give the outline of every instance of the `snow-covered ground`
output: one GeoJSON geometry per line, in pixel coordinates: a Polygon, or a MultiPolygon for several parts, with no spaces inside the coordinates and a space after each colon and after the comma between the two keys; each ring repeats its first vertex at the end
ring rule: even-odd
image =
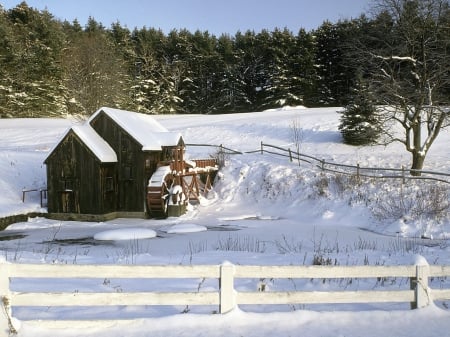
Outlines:
{"type": "MultiPolygon", "coordinates": [[[[360,185],[344,177],[335,178],[305,163],[290,162],[287,158],[266,154],[228,155],[211,194],[199,204],[191,206],[185,216],[163,220],[118,219],[102,223],[63,222],[37,218],[12,225],[0,234],[0,259],[18,263],[138,264],[219,264],[226,260],[236,264],[267,265],[311,265],[318,257],[333,264],[346,265],[384,265],[413,264],[420,254],[431,264],[450,264],[450,214],[429,215],[423,208],[408,207],[408,213],[397,219],[389,207],[401,196],[407,205],[411,199],[406,196],[439,184],[424,184],[420,190],[417,184],[386,181],[365,181],[360,185]]],[[[22,322],[19,336],[242,336],[272,337],[281,336],[447,336],[450,329],[450,312],[446,309],[450,303],[439,302],[422,310],[409,310],[409,304],[302,305],[292,306],[246,306],[225,315],[212,315],[211,308],[181,307],[123,307],[111,309],[55,310],[51,309],[41,312],[32,308],[16,308],[14,314],[22,322]],[[106,330],[77,331],[69,329],[56,332],[29,326],[25,321],[36,317],[73,319],[102,317],[142,319],[135,324],[119,323],[106,330]]],[[[361,147],[343,145],[338,129],[339,115],[336,108],[316,109],[294,108],[243,114],[213,115],[163,115],[154,117],[169,130],[181,132],[186,143],[219,144],[241,151],[258,150],[263,143],[294,149],[293,125],[299,125],[301,132],[300,152],[340,164],[399,168],[409,166],[410,157],[400,145],[361,147]]],[[[38,189],[46,185],[44,158],[68,127],[78,122],[71,120],[38,119],[0,120],[0,216],[46,210],[40,208],[38,192],[30,192],[22,203],[22,189],[38,189]]],[[[394,279],[389,282],[365,281],[352,282],[297,280],[262,280],[269,289],[402,289],[410,287],[407,280],[394,279]]],[[[450,173],[449,130],[439,136],[428,155],[425,169],[450,173]]],[[[107,291],[142,289],[143,285],[123,280],[110,280],[96,284],[74,280],[65,290],[88,289],[107,291]]],[[[54,289],[62,285],[17,280],[13,282],[14,289],[54,289]]],[[[193,159],[215,155],[215,149],[206,147],[191,147],[186,150],[193,159]]],[[[257,289],[260,279],[236,285],[241,289],[257,289]]],[[[432,287],[450,287],[447,280],[433,280],[432,287]]],[[[200,286],[198,280],[192,280],[194,289],[200,286]]],[[[170,287],[181,286],[175,282],[170,287]]]]}

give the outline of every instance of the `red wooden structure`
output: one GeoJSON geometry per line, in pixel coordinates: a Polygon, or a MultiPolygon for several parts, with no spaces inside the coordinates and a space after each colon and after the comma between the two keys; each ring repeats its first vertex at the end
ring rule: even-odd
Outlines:
{"type": "Polygon", "coordinates": [[[198,201],[200,197],[205,196],[212,187],[213,180],[218,170],[217,160],[213,159],[184,160],[184,153],[185,150],[183,146],[178,146],[172,149],[172,160],[169,162],[161,162],[155,172],[149,180],[147,191],[147,208],[151,217],[166,217],[170,206],[184,207],[189,201],[198,201]]]}

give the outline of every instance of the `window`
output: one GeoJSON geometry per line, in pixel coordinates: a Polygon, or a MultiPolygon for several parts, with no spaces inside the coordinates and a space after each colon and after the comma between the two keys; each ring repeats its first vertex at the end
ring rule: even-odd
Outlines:
{"type": "Polygon", "coordinates": [[[105,180],[105,192],[113,192],[114,190],[114,181],[113,177],[106,177],[105,180]]]}
{"type": "Polygon", "coordinates": [[[123,166],[122,169],[122,179],[125,180],[131,180],[133,179],[132,168],[131,166],[123,166]]]}
{"type": "Polygon", "coordinates": [[[60,190],[65,191],[72,191],[74,186],[73,181],[72,179],[65,179],[60,181],[60,190]]]}

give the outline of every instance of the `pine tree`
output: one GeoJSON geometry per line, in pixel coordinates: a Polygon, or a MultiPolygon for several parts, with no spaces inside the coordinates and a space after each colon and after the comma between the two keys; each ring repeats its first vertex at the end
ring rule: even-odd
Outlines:
{"type": "Polygon", "coordinates": [[[53,18],[49,12],[45,11],[41,12],[29,7],[23,2],[7,12],[7,19],[10,24],[10,30],[5,37],[9,49],[6,60],[2,60],[2,67],[6,68],[7,75],[4,79],[7,85],[7,96],[6,109],[12,116],[21,117],[56,116],[66,113],[65,96],[65,88],[63,83],[62,70],[59,62],[64,43],[64,37],[61,24],[53,18]],[[7,38],[12,32],[14,39],[7,38]]]}
{"type": "Polygon", "coordinates": [[[302,99],[297,91],[298,87],[296,81],[299,79],[293,71],[294,66],[295,46],[296,41],[292,33],[286,29],[282,30],[276,29],[270,34],[270,41],[267,47],[266,74],[266,81],[264,103],[262,108],[269,108],[282,107],[288,105],[294,106],[302,103],[302,99]]]}
{"type": "Polygon", "coordinates": [[[380,126],[380,122],[377,117],[375,102],[368,86],[363,79],[359,78],[351,91],[351,102],[345,106],[340,119],[339,129],[343,137],[345,143],[351,145],[365,145],[373,143],[378,139],[381,131],[380,126]]]}
{"type": "Polygon", "coordinates": [[[236,49],[233,39],[227,35],[222,35],[218,40],[217,50],[220,60],[220,73],[218,77],[216,105],[217,106],[216,110],[222,113],[233,113],[245,111],[250,103],[246,95],[244,78],[243,74],[239,71],[240,67],[240,60],[239,53],[236,49]]]}

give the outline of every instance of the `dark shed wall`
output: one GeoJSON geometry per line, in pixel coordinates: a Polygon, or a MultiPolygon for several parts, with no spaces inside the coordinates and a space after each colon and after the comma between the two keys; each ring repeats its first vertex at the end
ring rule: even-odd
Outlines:
{"type": "Polygon", "coordinates": [[[113,149],[117,153],[118,163],[116,169],[118,192],[117,198],[118,198],[117,210],[127,212],[142,212],[146,211],[145,203],[146,199],[146,188],[148,179],[154,171],[160,155],[160,152],[154,152],[144,153],[142,150],[142,145],[138,143],[135,139],[114,122],[108,115],[102,112],[95,119],[91,121],[91,125],[96,131],[113,149]]]}
{"type": "MultiPolygon", "coordinates": [[[[53,152],[46,161],[47,169],[48,205],[48,211],[51,213],[70,213],[101,214],[113,210],[115,202],[111,196],[115,191],[105,192],[106,183],[106,175],[110,176],[113,170],[114,164],[102,165],[89,149],[80,140],[73,131],[70,131],[53,152]]],[[[107,186],[114,186],[114,181],[109,181],[107,186]]]]}

